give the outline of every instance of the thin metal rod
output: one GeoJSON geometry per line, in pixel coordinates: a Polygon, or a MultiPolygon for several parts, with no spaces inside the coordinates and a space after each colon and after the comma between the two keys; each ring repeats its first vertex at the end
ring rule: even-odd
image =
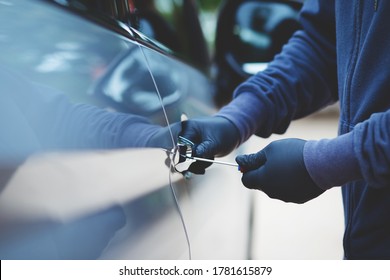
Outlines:
{"type": "MultiPolygon", "coordinates": [[[[142,53],[145,60],[148,71],[151,77],[157,94],[159,99],[160,103],[167,125],[170,135],[173,148],[176,145],[174,140],[173,133],[170,127],[170,123],[166,112],[164,103],[155,79],[152,71],[150,65],[148,58],[144,51],[143,47],[139,44],[138,45],[138,46],[142,53]]],[[[187,242],[188,251],[190,260],[192,259],[191,244],[185,220],[174,188],[173,185],[171,176],[172,176],[171,172],[169,170],[169,183],[170,187],[179,215],[183,228],[185,237],[187,242]]],[[[170,166],[174,168],[174,164],[172,160],[170,162],[170,166]]],[[[170,152],[173,154],[175,153],[170,152]]]]}
{"type": "Polygon", "coordinates": [[[190,156],[186,156],[186,158],[192,159],[194,160],[207,162],[214,163],[218,164],[231,166],[238,167],[239,165],[235,163],[232,163],[220,161],[214,160],[203,158],[194,157],[190,156]]]}

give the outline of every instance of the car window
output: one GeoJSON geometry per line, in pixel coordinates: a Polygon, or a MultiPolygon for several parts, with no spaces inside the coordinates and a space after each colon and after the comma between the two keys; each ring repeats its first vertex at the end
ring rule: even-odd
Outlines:
{"type": "Polygon", "coordinates": [[[114,19],[141,32],[144,35],[162,44],[174,52],[178,57],[207,72],[210,63],[210,59],[205,39],[203,35],[198,16],[198,9],[196,1],[186,0],[121,0],[114,1],[98,0],[91,1],[85,0],[70,1],[62,1],[75,8],[87,10],[99,15],[114,19]]]}
{"type": "Polygon", "coordinates": [[[208,68],[209,62],[209,56],[206,44],[199,21],[198,14],[198,8],[195,1],[181,0],[151,0],[145,1],[139,0],[135,2],[138,10],[139,24],[139,30],[148,36],[157,40],[170,48],[192,64],[204,69],[208,68]]]}

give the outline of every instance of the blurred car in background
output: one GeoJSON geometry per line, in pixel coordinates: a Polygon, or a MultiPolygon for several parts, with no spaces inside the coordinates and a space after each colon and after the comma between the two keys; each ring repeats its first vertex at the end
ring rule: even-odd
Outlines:
{"type": "Polygon", "coordinates": [[[217,70],[216,79],[217,93],[216,100],[219,105],[225,104],[231,99],[234,89],[242,82],[254,74],[265,69],[267,65],[281,50],[283,46],[288,40],[294,32],[300,29],[300,25],[298,21],[298,14],[302,6],[303,0],[239,0],[236,1],[229,0],[224,1],[219,12],[215,43],[215,62],[217,70]]]}
{"type": "MultiPolygon", "coordinates": [[[[265,62],[273,56],[266,50],[259,56],[256,49],[262,46],[265,35],[253,34],[260,31],[248,23],[248,19],[262,23],[275,9],[270,2],[288,6],[282,9],[290,17],[294,17],[286,1],[226,1],[219,15],[219,30],[224,21],[230,22],[216,39],[216,63],[219,75],[214,75],[214,63],[201,28],[196,1],[152,0],[93,0],[6,0],[0,2],[0,64],[5,68],[31,82],[45,86],[68,96],[73,102],[90,104],[108,110],[137,115],[148,119],[151,123],[165,126],[189,118],[208,116],[216,112],[220,100],[229,98],[225,90],[234,86],[223,72],[232,73],[231,64],[227,65],[232,51],[241,70],[228,75],[237,75],[231,81],[235,83],[249,73],[241,75],[246,63],[265,62]],[[253,56],[247,56],[246,48],[251,49],[253,56]],[[267,12],[260,12],[266,6],[267,12]]],[[[169,151],[157,148],[132,148],[113,150],[56,151],[33,155],[16,170],[11,179],[0,188],[0,259],[246,259],[251,257],[251,221],[252,201],[249,193],[241,187],[239,172],[230,167],[212,165],[204,176],[176,172],[173,168],[169,151]]],[[[0,176],[8,167],[0,164],[0,176]]],[[[234,154],[224,160],[234,162],[234,154]]]]}

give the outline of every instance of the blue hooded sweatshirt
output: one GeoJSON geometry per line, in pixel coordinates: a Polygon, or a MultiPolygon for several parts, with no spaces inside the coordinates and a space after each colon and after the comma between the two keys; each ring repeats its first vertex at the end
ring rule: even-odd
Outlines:
{"type": "Polygon", "coordinates": [[[295,33],[288,43],[265,71],[259,73],[250,78],[236,89],[233,101],[222,109],[217,115],[227,118],[237,126],[244,141],[254,134],[267,137],[273,133],[284,133],[292,120],[303,117],[337,101],[340,105],[339,136],[332,140],[309,141],[305,145],[304,158],[307,169],[315,182],[324,189],[343,183],[342,189],[346,224],[344,239],[345,259],[390,259],[390,63],[390,1],[370,0],[307,0],[302,9],[300,19],[303,28],[295,33]]]}

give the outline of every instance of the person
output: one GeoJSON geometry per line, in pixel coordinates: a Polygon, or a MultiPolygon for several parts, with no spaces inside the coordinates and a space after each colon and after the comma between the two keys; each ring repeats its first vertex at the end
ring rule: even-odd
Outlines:
{"type": "MultiPolygon", "coordinates": [[[[302,203],[313,199],[332,187],[341,186],[345,213],[344,251],[345,259],[390,259],[390,223],[388,217],[390,210],[390,60],[390,37],[386,28],[390,23],[387,13],[390,9],[390,2],[371,0],[360,1],[306,0],[300,14],[301,30],[297,31],[265,70],[251,77],[236,88],[233,100],[214,116],[208,118],[188,120],[184,125],[182,135],[196,143],[195,156],[211,158],[227,154],[254,134],[265,138],[274,133],[284,133],[292,120],[304,117],[339,100],[340,111],[339,124],[339,136],[332,139],[311,140],[295,139],[284,139],[272,142],[258,153],[238,156],[236,160],[243,170],[242,182],[248,188],[261,190],[272,198],[295,203],[302,203]]],[[[189,168],[195,173],[204,173],[206,166],[198,162],[189,168]]]]}

